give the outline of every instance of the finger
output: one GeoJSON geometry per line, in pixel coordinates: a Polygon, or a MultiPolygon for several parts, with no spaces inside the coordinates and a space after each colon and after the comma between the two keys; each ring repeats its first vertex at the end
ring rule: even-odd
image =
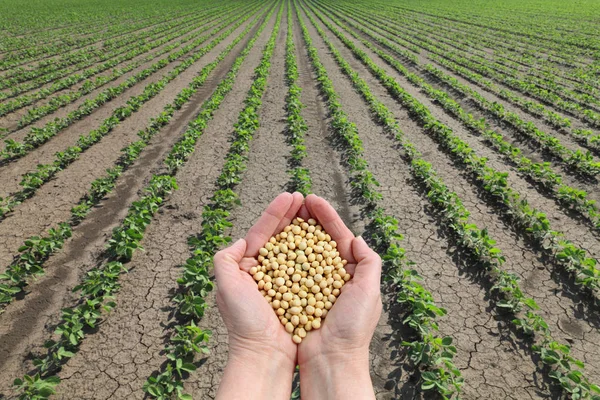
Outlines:
{"type": "Polygon", "coordinates": [[[313,217],[321,224],[326,231],[337,243],[337,247],[342,258],[346,259],[350,264],[355,262],[351,248],[352,241],[355,238],[352,232],[349,230],[333,207],[324,199],[312,194],[307,197],[305,202],[308,210],[313,217]]]}
{"type": "Polygon", "coordinates": [[[282,220],[288,213],[294,201],[294,196],[289,193],[282,193],[275,198],[269,205],[255,224],[250,229],[247,233],[246,238],[247,245],[245,255],[249,257],[256,256],[260,248],[266,243],[282,220]]]}
{"type": "Polygon", "coordinates": [[[291,222],[298,214],[299,209],[302,207],[304,200],[304,196],[299,192],[295,192],[291,195],[293,196],[293,200],[292,204],[290,208],[286,214],[272,234],[281,232],[285,226],[289,225],[291,222]]]}
{"type": "Polygon", "coordinates": [[[382,262],[380,256],[368,246],[362,237],[356,237],[352,243],[352,251],[357,263],[354,272],[353,279],[359,282],[364,282],[367,286],[375,290],[379,290],[380,280],[381,280],[382,262]]]}
{"type": "Polygon", "coordinates": [[[218,283],[222,284],[227,281],[227,277],[236,276],[233,274],[239,274],[239,264],[243,257],[247,246],[245,239],[240,239],[232,245],[216,253],[213,260],[215,276],[218,283]]]}
{"type": "Polygon", "coordinates": [[[258,265],[258,260],[254,257],[245,257],[240,261],[239,265],[239,269],[240,269],[245,272],[249,272],[250,268],[251,268],[258,265]]]}
{"type": "Polygon", "coordinates": [[[313,218],[309,212],[305,204],[303,204],[299,210],[298,212],[298,216],[304,220],[306,221],[307,220],[311,218],[313,218]]]}

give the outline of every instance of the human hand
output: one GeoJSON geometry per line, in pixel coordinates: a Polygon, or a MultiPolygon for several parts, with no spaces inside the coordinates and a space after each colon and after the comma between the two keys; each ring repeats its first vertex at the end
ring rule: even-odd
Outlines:
{"type": "Polygon", "coordinates": [[[283,193],[273,200],[260,218],[248,232],[245,239],[240,239],[231,246],[217,253],[214,258],[214,268],[217,285],[217,304],[228,331],[229,339],[229,361],[216,397],[224,399],[242,398],[246,399],[283,398],[289,399],[293,372],[297,362],[297,346],[293,342],[271,307],[257,289],[256,283],[248,272],[250,268],[257,265],[258,250],[275,234],[281,231],[296,216],[302,205],[303,197],[301,193],[283,193]]]}
{"type": "Polygon", "coordinates": [[[311,331],[298,347],[298,363],[300,367],[302,398],[307,399],[325,399],[348,398],[359,399],[374,398],[368,367],[369,345],[381,314],[382,306],[380,290],[381,260],[378,254],[369,248],[361,237],[356,238],[346,226],[331,205],[324,199],[314,195],[309,195],[299,213],[302,219],[315,218],[337,243],[340,256],[349,262],[344,268],[352,275],[352,279],[343,286],[339,297],[323,322],[320,329],[311,331]]]}

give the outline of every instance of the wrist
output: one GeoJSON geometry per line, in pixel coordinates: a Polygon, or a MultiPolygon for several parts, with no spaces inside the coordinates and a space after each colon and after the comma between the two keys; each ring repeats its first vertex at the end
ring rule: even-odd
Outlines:
{"type": "Polygon", "coordinates": [[[321,353],[308,360],[303,360],[300,364],[300,377],[302,398],[308,400],[331,399],[375,399],[369,369],[369,356],[368,349],[349,352],[339,352],[321,353]]]}
{"type": "Polygon", "coordinates": [[[234,346],[229,353],[228,360],[216,399],[242,399],[246,400],[275,399],[288,399],[291,392],[292,379],[295,365],[284,353],[273,351],[262,351],[258,349],[242,349],[234,346]]]}

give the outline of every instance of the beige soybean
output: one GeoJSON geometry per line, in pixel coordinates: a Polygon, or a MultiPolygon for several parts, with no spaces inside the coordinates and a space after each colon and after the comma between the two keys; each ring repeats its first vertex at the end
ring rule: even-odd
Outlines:
{"type": "Polygon", "coordinates": [[[337,249],[337,244],[318,222],[311,218],[306,221],[296,217],[289,226],[284,227],[282,231],[271,237],[258,252],[257,259],[259,265],[250,268],[249,272],[255,281],[261,294],[274,310],[284,328],[291,336],[294,343],[300,344],[310,331],[320,328],[328,312],[334,305],[344,284],[352,278],[346,269],[347,260],[342,259],[337,249]]]}

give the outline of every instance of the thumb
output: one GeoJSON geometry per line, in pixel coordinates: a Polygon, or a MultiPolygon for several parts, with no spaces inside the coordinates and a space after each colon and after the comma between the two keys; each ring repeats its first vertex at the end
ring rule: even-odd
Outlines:
{"type": "Polygon", "coordinates": [[[230,276],[239,271],[239,264],[243,257],[246,250],[246,241],[242,238],[237,241],[232,245],[216,253],[214,257],[214,271],[217,282],[222,281],[226,276],[230,276]]]}
{"type": "Polygon", "coordinates": [[[372,287],[376,290],[379,290],[380,280],[381,278],[382,264],[380,256],[370,248],[361,236],[359,236],[352,241],[352,252],[357,263],[354,273],[353,279],[367,283],[368,287],[372,287]]]}

